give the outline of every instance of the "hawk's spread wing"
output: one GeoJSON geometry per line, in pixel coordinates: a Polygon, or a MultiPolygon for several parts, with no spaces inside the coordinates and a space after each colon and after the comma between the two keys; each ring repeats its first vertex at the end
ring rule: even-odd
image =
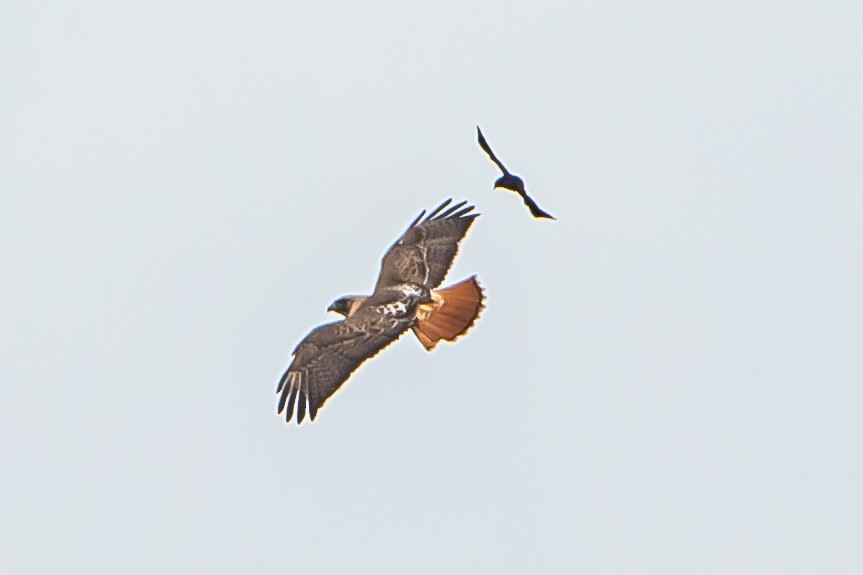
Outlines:
{"type": "Polygon", "coordinates": [[[432,288],[437,287],[443,280],[455,258],[460,240],[464,237],[478,213],[471,213],[475,206],[465,206],[466,200],[450,206],[452,200],[448,199],[423,219],[425,210],[414,220],[400,239],[388,250],[382,261],[380,274],[375,288],[375,292],[386,286],[407,282],[416,283],[432,288]]]}
{"type": "Polygon", "coordinates": [[[280,414],[287,408],[286,421],[290,422],[296,409],[298,425],[304,420],[307,406],[311,420],[315,419],[318,410],[365,360],[372,358],[409,328],[413,320],[412,315],[400,317],[387,312],[384,306],[365,306],[345,320],[319,326],[307,335],[294,351],[294,358],[289,368],[280,380],[276,393],[281,394],[277,410],[280,414]]]}

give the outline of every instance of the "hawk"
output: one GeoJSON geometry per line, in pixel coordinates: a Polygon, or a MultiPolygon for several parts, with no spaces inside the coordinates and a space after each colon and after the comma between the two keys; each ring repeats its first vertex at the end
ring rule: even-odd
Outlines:
{"type": "Polygon", "coordinates": [[[291,364],[278,383],[278,411],[290,423],[296,413],[297,424],[303,423],[307,410],[312,421],[328,399],[333,396],[359,366],[395,341],[410,328],[429,352],[442,340],[453,341],[472,327],[483,308],[484,295],[475,275],[444,289],[436,289],[444,279],[457,254],[459,243],[479,215],[466,201],[454,204],[448,199],[426,216],[424,209],[383,257],[379,276],[372,295],[366,296],[346,296],[338,299],[327,309],[345,316],[342,320],[322,325],[312,330],[295,348],[291,364]]]}
{"type": "Polygon", "coordinates": [[[478,143],[489,157],[498,167],[504,174],[495,181],[494,188],[503,188],[515,192],[520,195],[533,216],[537,218],[557,219],[540,208],[533,199],[529,197],[526,191],[524,181],[520,177],[509,172],[500,160],[494,154],[478,126],[477,127],[478,143]]]}

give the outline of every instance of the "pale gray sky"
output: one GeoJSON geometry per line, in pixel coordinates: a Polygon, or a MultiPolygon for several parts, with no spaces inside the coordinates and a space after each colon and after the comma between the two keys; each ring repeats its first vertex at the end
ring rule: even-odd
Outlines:
{"type": "Polygon", "coordinates": [[[858,2],[592,3],[555,2],[405,3],[172,2],[12,2],[0,22],[0,264],[0,462],[0,573],[423,573],[736,574],[863,573],[863,358],[863,163],[863,8],[858,2]],[[472,200],[481,212],[448,281],[477,273],[488,293],[488,309],[469,337],[428,354],[409,336],[360,369],[311,426],[287,427],[275,414],[275,386],[295,344],[320,322],[334,297],[371,289],[381,255],[415,215],[449,197],[472,200]],[[497,172],[475,143],[475,124],[557,222],[533,221],[515,195],[490,191],[497,172]]]}

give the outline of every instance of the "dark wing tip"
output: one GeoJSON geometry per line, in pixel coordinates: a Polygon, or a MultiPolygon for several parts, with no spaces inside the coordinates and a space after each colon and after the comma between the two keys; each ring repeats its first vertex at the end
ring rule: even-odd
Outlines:
{"type": "Polygon", "coordinates": [[[449,217],[456,211],[468,202],[465,200],[455,204],[451,206],[445,211],[436,216],[434,219],[445,219],[449,217]]]}
{"type": "Polygon", "coordinates": [[[477,127],[477,141],[483,151],[487,154],[490,159],[504,174],[508,174],[509,172],[497,156],[495,155],[478,126],[477,127]]]}
{"type": "Polygon", "coordinates": [[[295,410],[297,415],[296,420],[297,424],[301,424],[304,420],[306,409],[306,402],[309,401],[309,409],[312,421],[318,410],[312,404],[311,400],[302,388],[302,376],[301,372],[292,371],[289,369],[285,374],[280,382],[277,392],[280,396],[278,404],[277,413],[280,414],[285,413],[285,419],[286,423],[291,423],[294,418],[295,410]]]}
{"type": "MultiPolygon", "coordinates": [[[[425,221],[429,221],[433,219],[438,216],[438,214],[452,202],[452,198],[448,198],[443,202],[426,217],[425,221]]],[[[425,210],[422,211],[425,212],[425,210]]]]}
{"type": "MultiPolygon", "coordinates": [[[[288,373],[289,375],[290,371],[286,371],[285,373],[279,381],[276,391],[277,394],[281,394],[288,378],[288,373]]],[[[279,412],[281,412],[283,408],[279,407],[279,412]]]]}
{"type": "Polygon", "coordinates": [[[482,149],[489,155],[493,155],[487,142],[479,126],[476,126],[477,132],[477,140],[482,149]]]}
{"type": "Polygon", "coordinates": [[[454,218],[466,220],[472,220],[478,217],[481,213],[469,213],[474,209],[472,205],[468,207],[453,215],[454,218]]]}
{"type": "Polygon", "coordinates": [[[425,214],[426,213],[424,209],[420,212],[420,213],[411,223],[408,227],[408,230],[412,228],[422,219],[425,214]]]}
{"type": "Polygon", "coordinates": [[[297,411],[297,424],[301,424],[305,419],[306,411],[307,397],[305,393],[301,393],[298,398],[297,411]]]}
{"type": "Polygon", "coordinates": [[[294,410],[298,391],[298,387],[296,387],[291,390],[290,395],[287,406],[286,418],[286,422],[290,423],[293,418],[294,410]]]}
{"type": "Polygon", "coordinates": [[[536,218],[544,218],[549,219],[556,220],[556,218],[550,214],[541,209],[533,199],[525,193],[523,197],[524,202],[533,216],[536,218]]]}
{"type": "Polygon", "coordinates": [[[289,370],[283,377],[280,383],[278,392],[280,395],[277,410],[278,415],[286,411],[286,422],[290,422],[293,416],[294,407],[299,386],[294,384],[295,374],[289,370]]]}
{"type": "Polygon", "coordinates": [[[426,222],[450,219],[472,219],[480,215],[479,213],[471,213],[475,209],[475,205],[465,205],[469,202],[466,200],[450,205],[453,199],[449,198],[425,218],[424,223],[426,222]]]}

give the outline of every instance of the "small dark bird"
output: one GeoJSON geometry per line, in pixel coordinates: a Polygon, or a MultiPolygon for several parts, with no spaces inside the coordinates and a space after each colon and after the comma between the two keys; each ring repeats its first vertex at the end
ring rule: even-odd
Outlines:
{"type": "Polygon", "coordinates": [[[540,208],[528,195],[525,189],[524,181],[520,177],[509,172],[502,163],[495,155],[488,144],[478,125],[477,127],[478,143],[490,158],[499,168],[503,172],[503,176],[495,181],[494,188],[503,188],[515,192],[520,195],[533,216],[537,218],[557,219],[540,208]]]}

